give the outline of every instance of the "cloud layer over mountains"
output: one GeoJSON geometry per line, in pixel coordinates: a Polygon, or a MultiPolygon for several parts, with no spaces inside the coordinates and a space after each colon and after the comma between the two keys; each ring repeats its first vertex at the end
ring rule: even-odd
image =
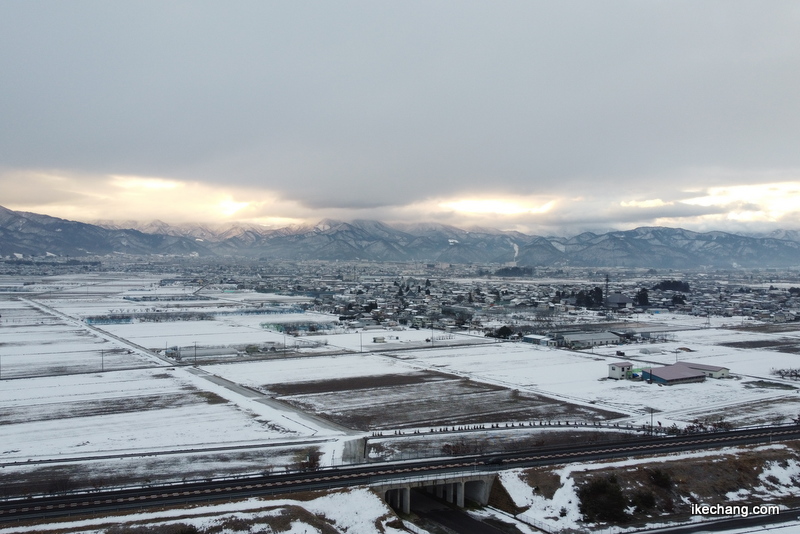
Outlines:
{"type": "Polygon", "coordinates": [[[243,220],[277,226],[316,221],[323,217],[408,222],[430,220],[463,226],[475,224],[547,234],[653,225],[732,230],[800,226],[797,205],[800,188],[800,100],[795,93],[800,81],[800,8],[796,2],[522,2],[255,2],[145,2],[5,2],[0,7],[0,184],[4,206],[82,220],[105,218],[165,219],[173,222],[243,220]]]}

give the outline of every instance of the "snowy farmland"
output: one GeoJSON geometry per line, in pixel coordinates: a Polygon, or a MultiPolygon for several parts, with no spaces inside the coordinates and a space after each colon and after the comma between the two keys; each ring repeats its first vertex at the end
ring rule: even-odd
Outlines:
{"type": "Polygon", "coordinates": [[[349,330],[337,325],[321,335],[290,337],[263,325],[303,321],[335,326],[336,316],[296,312],[297,299],[243,291],[232,292],[159,286],[156,276],[108,275],[91,277],[60,277],[0,295],[0,403],[0,458],[7,481],[66,474],[89,482],[108,472],[107,483],[150,480],[156,471],[163,480],[208,475],[219,476],[283,468],[294,463],[297,453],[312,447],[323,452],[323,466],[362,458],[352,447],[360,438],[371,440],[370,459],[391,458],[394,451],[439,453],[462,432],[483,451],[494,444],[537,443],[537,423],[603,424],[637,428],[651,421],[682,426],[696,419],[721,418],[740,426],[790,420],[800,413],[800,384],[772,375],[772,368],[797,368],[800,333],[790,329],[742,328],[742,320],[708,321],[673,315],[638,318],[672,327],[666,341],[572,351],[488,339],[476,334],[448,334],[426,330],[349,330]],[[734,378],[663,387],[643,382],[608,380],[608,364],[624,358],[643,365],[671,364],[677,359],[728,366],[734,378]],[[215,312],[199,320],[132,321],[127,324],[87,324],[85,318],[110,313],[154,313],[153,309],[215,312]],[[289,348],[243,358],[241,347],[250,345],[289,348]],[[210,347],[231,349],[227,364],[203,355],[210,347]],[[241,312],[263,306],[295,310],[266,316],[241,312]],[[162,349],[174,346],[185,348],[183,360],[165,359],[162,349]],[[199,346],[197,368],[185,350],[199,346]]]}
{"type": "Polygon", "coordinates": [[[28,300],[13,300],[0,298],[0,314],[2,318],[2,340],[0,344],[0,361],[2,378],[9,378],[64,374],[128,368],[153,366],[154,362],[145,355],[133,351],[123,344],[116,343],[80,323],[45,311],[28,300]]]}
{"type": "Polygon", "coordinates": [[[53,480],[66,480],[77,487],[91,486],[99,483],[117,485],[258,472],[289,465],[294,461],[294,451],[320,446],[342,434],[314,426],[312,422],[250,399],[179,368],[169,368],[96,373],[2,381],[0,420],[3,432],[0,436],[0,483],[6,492],[47,492],[53,480]]]}
{"type": "Polygon", "coordinates": [[[302,427],[287,428],[246,407],[229,402],[217,392],[210,391],[201,380],[180,369],[172,370],[149,370],[83,374],[66,377],[49,377],[3,382],[3,406],[0,423],[4,426],[2,460],[34,460],[55,455],[74,456],[113,452],[133,452],[219,445],[223,443],[259,441],[304,435],[302,427]],[[227,428],[227,433],[217,432],[221,428],[227,428]]]}
{"type": "MultiPolygon", "coordinates": [[[[681,424],[710,415],[717,415],[740,424],[761,424],[800,414],[800,389],[790,382],[770,376],[769,371],[722,380],[709,379],[702,383],[684,384],[664,387],[640,381],[620,381],[608,379],[608,364],[622,360],[615,353],[618,348],[597,349],[592,353],[551,349],[519,343],[430,351],[408,351],[399,356],[409,363],[421,368],[438,370],[519,390],[548,396],[567,402],[621,412],[627,415],[626,421],[636,424],[650,423],[651,408],[664,425],[674,422],[681,424]]],[[[734,361],[741,362],[744,369],[764,368],[771,361],[775,365],[788,364],[787,356],[755,350],[725,349],[734,361]]],[[[648,350],[657,350],[663,363],[673,363],[676,356],[668,351],[674,344],[685,344],[684,333],[677,332],[679,341],[655,345],[647,344],[648,350]]],[[[721,354],[721,350],[711,341],[699,346],[700,331],[687,331],[686,338],[698,341],[699,363],[710,363],[702,355],[708,352],[721,354]]],[[[712,362],[717,365],[724,365],[725,358],[719,357],[712,362]]],[[[632,346],[626,346],[626,359],[630,359],[632,346]]],[[[734,374],[739,370],[735,364],[729,364],[734,374]]],[[[681,357],[694,362],[693,354],[681,357]]],[[[648,361],[652,361],[653,352],[646,355],[648,361]]]]}
{"type": "Polygon", "coordinates": [[[323,415],[346,426],[363,430],[417,429],[426,430],[433,426],[449,426],[525,420],[565,419],[591,421],[620,417],[615,413],[607,413],[590,406],[578,407],[535,394],[522,395],[512,389],[433,370],[424,370],[401,359],[373,354],[328,356],[236,365],[212,366],[209,370],[232,381],[242,383],[308,411],[323,415]]]}

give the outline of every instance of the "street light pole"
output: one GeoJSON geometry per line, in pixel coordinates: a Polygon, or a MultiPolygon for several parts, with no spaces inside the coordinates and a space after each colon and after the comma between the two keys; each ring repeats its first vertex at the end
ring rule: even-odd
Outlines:
{"type": "Polygon", "coordinates": [[[198,342],[194,341],[194,364],[196,367],[197,363],[197,343],[198,342]]]}
{"type": "Polygon", "coordinates": [[[105,371],[104,370],[104,351],[105,350],[101,349],[101,372],[105,371]]]}

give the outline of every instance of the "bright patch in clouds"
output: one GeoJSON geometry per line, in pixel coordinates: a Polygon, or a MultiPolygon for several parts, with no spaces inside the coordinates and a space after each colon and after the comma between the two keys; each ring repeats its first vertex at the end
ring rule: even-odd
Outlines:
{"type": "MultiPolygon", "coordinates": [[[[149,221],[157,219],[173,223],[193,222],[208,223],[241,222],[276,227],[315,223],[324,218],[340,220],[375,219],[390,222],[439,222],[463,227],[473,225],[532,233],[551,233],[559,235],[574,235],[580,231],[653,225],[674,226],[698,230],[770,227],[796,228],[800,220],[800,181],[794,179],[799,172],[772,173],[773,181],[767,184],[754,184],[758,176],[727,176],[715,170],[716,183],[749,184],[699,188],[695,185],[709,179],[683,180],[692,190],[675,191],[676,184],[668,184],[665,188],[639,192],[640,196],[622,200],[613,193],[568,191],[561,195],[555,187],[546,195],[506,195],[482,198],[475,192],[430,197],[412,202],[357,208],[315,207],[275,190],[255,186],[247,187],[162,177],[123,175],[78,175],[54,171],[22,172],[3,172],[0,168],[0,189],[5,207],[86,222],[105,220],[124,221],[128,220],[149,221]]],[[[669,181],[660,179],[652,181],[659,186],[669,181]]]]}
{"type": "Polygon", "coordinates": [[[279,202],[275,194],[269,191],[155,177],[118,175],[96,176],[77,176],[54,173],[30,173],[22,176],[9,174],[0,174],[0,188],[7,193],[7,208],[38,213],[82,221],[113,220],[119,221],[130,220],[146,221],[158,219],[176,223],[185,222],[206,222],[243,221],[276,225],[296,224],[303,221],[293,216],[297,211],[297,204],[290,201],[279,202]],[[30,195],[30,191],[44,191],[49,194],[30,195]],[[237,198],[254,199],[248,202],[236,201],[237,198]]]}
{"type": "Polygon", "coordinates": [[[227,198],[219,202],[219,210],[225,217],[229,217],[239,212],[251,204],[248,202],[237,202],[229,198],[227,198]]]}
{"type": "Polygon", "coordinates": [[[516,202],[494,199],[465,199],[461,200],[441,203],[441,207],[449,209],[466,214],[487,214],[510,215],[517,215],[529,213],[544,213],[550,210],[554,204],[553,200],[540,206],[526,205],[516,202]]]}
{"type": "Polygon", "coordinates": [[[781,182],[776,183],[709,188],[705,196],[682,200],[685,204],[709,207],[714,206],[746,206],[743,208],[732,208],[728,216],[731,220],[776,220],[788,214],[798,211],[800,199],[800,182],[781,182]]]}
{"type": "Polygon", "coordinates": [[[669,205],[673,204],[665,202],[660,199],[651,199],[653,200],[621,202],[621,206],[626,207],[647,208],[660,207],[669,205]]]}
{"type": "Polygon", "coordinates": [[[176,189],[184,185],[179,182],[171,180],[159,178],[142,177],[132,176],[122,176],[116,175],[111,177],[112,181],[112,185],[125,189],[132,190],[151,191],[176,189]]]}

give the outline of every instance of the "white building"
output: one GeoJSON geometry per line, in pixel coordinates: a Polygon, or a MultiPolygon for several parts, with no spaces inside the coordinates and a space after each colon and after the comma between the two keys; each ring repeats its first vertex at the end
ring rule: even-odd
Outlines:
{"type": "Polygon", "coordinates": [[[633,364],[630,362],[615,362],[608,364],[609,372],[608,377],[614,379],[620,380],[629,378],[633,367],[633,364]]]}
{"type": "Polygon", "coordinates": [[[619,336],[609,332],[594,332],[592,333],[571,333],[562,335],[564,345],[570,348],[577,349],[602,345],[617,344],[620,340],[619,336]]]}

